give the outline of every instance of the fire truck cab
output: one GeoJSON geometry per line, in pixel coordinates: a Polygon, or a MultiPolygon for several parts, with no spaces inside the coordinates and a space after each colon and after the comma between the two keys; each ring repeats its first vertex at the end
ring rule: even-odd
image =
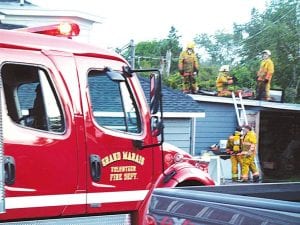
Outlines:
{"type": "Polygon", "coordinates": [[[151,74],[151,103],[148,105],[137,76],[138,71],[132,70],[126,60],[116,53],[85,44],[75,42],[67,38],[45,35],[38,32],[0,30],[0,49],[1,101],[3,136],[2,166],[3,182],[3,212],[0,216],[0,224],[40,224],[48,224],[52,220],[58,224],[145,224],[144,214],[153,188],[160,187],[170,187],[186,185],[214,185],[213,181],[206,172],[200,169],[198,161],[194,161],[191,156],[172,146],[164,149],[163,136],[160,75],[158,70],[145,70],[151,74]]]}

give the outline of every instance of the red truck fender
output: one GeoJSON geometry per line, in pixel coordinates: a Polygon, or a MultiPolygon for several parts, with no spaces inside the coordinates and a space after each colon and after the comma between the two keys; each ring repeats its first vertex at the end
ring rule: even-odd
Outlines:
{"type": "Polygon", "coordinates": [[[213,185],[215,184],[213,180],[211,179],[207,173],[203,171],[189,163],[185,162],[180,163],[174,164],[164,171],[164,172],[158,179],[155,186],[157,188],[167,187],[186,186],[190,186],[213,185]]]}

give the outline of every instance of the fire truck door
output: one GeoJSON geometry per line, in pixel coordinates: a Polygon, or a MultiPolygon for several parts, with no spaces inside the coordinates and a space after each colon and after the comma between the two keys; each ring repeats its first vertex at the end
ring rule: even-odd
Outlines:
{"type": "MultiPolygon", "coordinates": [[[[21,51],[6,49],[0,51],[0,66],[3,89],[2,108],[7,112],[3,114],[4,124],[4,149],[6,196],[5,200],[6,212],[0,215],[0,220],[28,218],[50,217],[85,212],[85,183],[81,184],[78,162],[78,150],[75,121],[71,101],[65,87],[65,82],[55,66],[48,57],[40,52],[21,51]]],[[[66,59],[64,62],[70,76],[74,75],[71,62],[66,59]]]]}
{"type": "Polygon", "coordinates": [[[122,64],[106,60],[100,61],[99,59],[94,61],[90,58],[82,63],[83,58],[78,58],[78,63],[80,83],[85,85],[82,91],[82,100],[88,104],[83,103],[85,114],[85,124],[88,167],[88,174],[87,185],[88,193],[87,198],[88,208],[88,212],[94,212],[129,211],[137,208],[148,192],[149,186],[152,181],[153,167],[153,154],[151,148],[141,150],[134,146],[134,140],[143,140],[145,137],[145,127],[143,124],[145,120],[141,115],[146,113],[141,111],[141,107],[137,101],[138,97],[134,95],[131,84],[122,76],[120,72],[122,64]],[[113,70],[109,71],[106,67],[117,68],[119,71],[113,70]]]}

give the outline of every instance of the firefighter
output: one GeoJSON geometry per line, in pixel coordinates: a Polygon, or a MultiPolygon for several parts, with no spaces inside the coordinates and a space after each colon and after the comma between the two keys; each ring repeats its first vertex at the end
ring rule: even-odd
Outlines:
{"type": "Polygon", "coordinates": [[[239,168],[239,166],[241,171],[242,167],[242,163],[241,146],[241,137],[242,139],[241,131],[242,131],[241,127],[237,127],[236,130],[233,135],[230,136],[227,142],[226,151],[230,154],[230,158],[232,167],[232,180],[233,182],[237,182],[239,178],[239,173],[238,175],[239,168]]]}
{"type": "Polygon", "coordinates": [[[261,100],[265,100],[269,101],[271,99],[270,96],[270,91],[271,81],[274,71],[274,64],[270,57],[272,55],[271,54],[270,50],[265,50],[261,53],[263,54],[262,56],[263,58],[260,64],[260,67],[258,72],[257,73],[257,82],[256,99],[261,100]]]}
{"type": "Polygon", "coordinates": [[[216,80],[216,85],[218,94],[216,95],[225,97],[227,96],[231,96],[231,91],[227,89],[229,85],[233,84],[233,79],[229,74],[229,65],[224,65],[220,67],[218,76],[216,80]]]}
{"type": "Polygon", "coordinates": [[[183,78],[183,92],[186,93],[197,93],[198,89],[196,83],[195,77],[198,73],[199,69],[199,64],[198,59],[194,51],[195,43],[191,42],[187,44],[186,50],[185,50],[181,52],[179,57],[178,68],[180,73],[183,78]]]}
{"type": "Polygon", "coordinates": [[[248,182],[249,169],[251,171],[253,180],[255,183],[259,182],[259,173],[254,161],[254,160],[256,153],[256,146],[257,140],[255,132],[253,131],[251,127],[247,125],[247,126],[244,127],[244,136],[242,139],[242,178],[241,182],[248,182]]]}

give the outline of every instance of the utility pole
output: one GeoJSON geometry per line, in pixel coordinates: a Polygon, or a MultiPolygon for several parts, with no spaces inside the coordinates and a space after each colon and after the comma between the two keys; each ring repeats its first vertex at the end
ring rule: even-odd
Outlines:
{"type": "Polygon", "coordinates": [[[161,74],[164,74],[165,68],[165,59],[162,57],[160,57],[160,69],[159,70],[161,74]]]}
{"type": "Polygon", "coordinates": [[[134,40],[130,40],[129,46],[130,52],[130,64],[133,70],[134,68],[135,70],[135,49],[134,40]]]}
{"type": "Polygon", "coordinates": [[[170,73],[171,63],[171,58],[172,54],[171,50],[168,50],[166,54],[166,76],[168,77],[170,73]]]}

